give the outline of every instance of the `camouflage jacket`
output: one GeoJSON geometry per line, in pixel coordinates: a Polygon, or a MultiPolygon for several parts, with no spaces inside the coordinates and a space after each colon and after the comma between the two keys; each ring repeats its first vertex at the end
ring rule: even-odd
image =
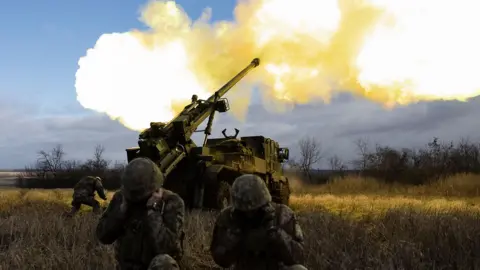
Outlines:
{"type": "Polygon", "coordinates": [[[292,210],[286,205],[271,203],[275,210],[275,219],[277,230],[273,236],[268,237],[266,228],[262,228],[246,230],[240,228],[233,216],[233,207],[225,208],[218,217],[214,228],[210,251],[215,262],[220,266],[226,268],[231,267],[233,264],[237,270],[246,269],[250,270],[261,269],[268,269],[277,270],[285,266],[303,263],[303,251],[304,247],[303,240],[303,233],[292,210]]]}
{"type": "Polygon", "coordinates": [[[101,181],[91,176],[86,176],[88,177],[84,177],[78,181],[74,187],[74,192],[73,197],[94,197],[95,195],[95,190],[102,199],[106,199],[105,191],[101,181]]]}
{"type": "Polygon", "coordinates": [[[183,255],[183,227],[185,211],[184,202],[182,198],[175,193],[164,189],[159,209],[149,209],[144,205],[129,205],[126,215],[120,211],[120,206],[124,198],[121,191],[117,191],[114,195],[108,207],[101,217],[96,229],[96,235],[100,242],[104,244],[111,244],[115,242],[115,254],[119,269],[147,269],[150,262],[156,255],[163,254],[167,254],[179,261],[183,255]]]}

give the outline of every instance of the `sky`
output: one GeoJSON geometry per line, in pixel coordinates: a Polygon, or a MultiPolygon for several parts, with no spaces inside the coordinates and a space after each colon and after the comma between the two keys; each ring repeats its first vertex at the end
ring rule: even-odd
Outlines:
{"type": "MultiPolygon", "coordinates": [[[[104,115],[85,109],[77,102],[74,84],[79,58],[84,56],[102,34],[127,31],[133,28],[146,28],[138,20],[141,1],[135,1],[91,0],[73,1],[28,0],[24,1],[4,1],[0,12],[0,168],[21,168],[34,162],[38,151],[51,149],[55,144],[62,144],[69,159],[85,159],[91,157],[95,145],[100,144],[106,148],[106,158],[125,162],[125,148],[136,146],[138,133],[127,129],[104,115]]],[[[285,114],[271,113],[266,110],[256,96],[250,107],[245,121],[239,121],[227,114],[218,117],[214,127],[214,136],[221,136],[221,130],[227,128],[231,133],[236,126],[244,136],[261,134],[276,140],[282,145],[291,148],[291,156],[298,156],[297,142],[304,136],[315,136],[321,143],[325,157],[337,155],[348,161],[355,157],[354,139],[364,138],[373,143],[387,144],[396,147],[418,147],[424,145],[434,136],[444,140],[454,140],[464,137],[480,141],[479,129],[480,98],[474,98],[467,102],[436,102],[420,103],[388,110],[384,109],[381,105],[348,95],[337,95],[329,104],[317,102],[299,106],[285,114]]],[[[207,1],[181,0],[177,1],[192,18],[197,18],[206,6],[213,9],[212,20],[231,20],[235,0],[207,1]]]]}

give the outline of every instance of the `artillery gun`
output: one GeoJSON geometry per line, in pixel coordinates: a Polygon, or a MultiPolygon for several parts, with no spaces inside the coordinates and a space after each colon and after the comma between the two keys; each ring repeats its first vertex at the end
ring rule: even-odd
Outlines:
{"type": "Polygon", "coordinates": [[[211,133],[215,112],[223,113],[230,110],[227,98],[221,98],[250,71],[261,63],[257,57],[252,62],[206,100],[199,99],[196,95],[192,95],[192,101],[175,117],[169,123],[157,122],[151,122],[150,127],[139,133],[138,146],[126,149],[128,162],[137,157],[147,157],[154,161],[165,176],[164,187],[178,193],[184,200],[187,207],[192,208],[205,208],[222,209],[230,203],[230,186],[237,176],[247,173],[257,174],[265,180],[272,194],[272,199],[276,202],[288,204],[290,192],[288,179],[283,175],[281,163],[288,158],[288,149],[279,147],[277,142],[262,136],[243,137],[237,140],[238,131],[234,136],[227,136],[223,130],[224,138],[207,139],[211,133]],[[205,136],[202,146],[197,146],[190,137],[195,132],[203,132],[205,136]],[[205,130],[196,129],[208,118],[205,130]]]}

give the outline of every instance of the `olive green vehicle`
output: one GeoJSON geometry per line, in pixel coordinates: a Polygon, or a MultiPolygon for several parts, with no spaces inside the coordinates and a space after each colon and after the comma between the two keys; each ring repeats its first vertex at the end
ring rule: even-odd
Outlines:
{"type": "Polygon", "coordinates": [[[158,166],[165,176],[164,187],[177,193],[182,197],[189,208],[201,208],[222,209],[230,203],[230,187],[236,177],[246,173],[259,175],[265,181],[270,190],[273,200],[279,203],[288,204],[290,195],[290,188],[288,178],[283,175],[282,163],[289,158],[289,148],[280,148],[278,143],[272,139],[261,136],[250,136],[238,138],[239,129],[234,136],[227,136],[223,130],[224,138],[208,138],[211,132],[215,112],[223,113],[229,110],[229,104],[227,99],[222,97],[250,71],[260,64],[259,58],[255,58],[250,64],[206,100],[199,100],[196,95],[192,95],[192,102],[168,123],[158,122],[150,122],[150,127],[139,134],[138,147],[126,149],[128,162],[139,156],[151,158],[158,166]],[[203,132],[205,136],[202,146],[198,146],[192,141],[191,137],[194,132],[203,132]],[[208,118],[205,130],[196,129],[208,118]]]}

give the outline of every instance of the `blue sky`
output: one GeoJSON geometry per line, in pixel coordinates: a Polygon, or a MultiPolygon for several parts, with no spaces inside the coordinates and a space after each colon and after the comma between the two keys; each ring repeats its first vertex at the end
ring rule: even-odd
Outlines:
{"type": "MultiPolygon", "coordinates": [[[[102,0],[39,0],[11,1],[4,0],[0,10],[0,168],[21,168],[35,162],[37,151],[50,149],[56,144],[62,144],[70,159],[83,160],[90,157],[96,144],[103,144],[106,149],[106,157],[111,160],[125,161],[125,148],[136,145],[138,133],[127,129],[101,114],[86,110],[76,101],[75,80],[78,59],[86,54],[87,49],[92,48],[103,33],[124,32],[134,28],[145,28],[138,20],[140,7],[147,2],[102,0]]],[[[394,147],[411,147],[422,146],[434,136],[447,140],[455,140],[462,136],[480,140],[479,131],[480,97],[465,103],[455,102],[440,102],[420,103],[387,111],[378,104],[349,96],[338,96],[330,104],[314,103],[299,106],[283,115],[269,113],[258,103],[250,106],[246,121],[239,121],[227,114],[218,116],[213,132],[215,136],[221,136],[221,129],[226,128],[233,132],[233,128],[239,128],[242,136],[261,134],[279,141],[281,145],[290,147],[292,156],[298,155],[297,141],[304,135],[315,136],[323,144],[324,166],[328,156],[337,155],[348,161],[355,157],[354,139],[367,138],[374,143],[387,144],[394,147]]],[[[197,18],[205,7],[212,7],[212,20],[230,20],[236,0],[183,0],[177,1],[193,19],[197,18]]]]}
{"type": "MultiPolygon", "coordinates": [[[[140,6],[148,2],[141,1],[85,0],[67,1],[55,0],[27,0],[25,1],[4,1],[0,10],[0,58],[3,63],[0,67],[0,88],[1,98],[21,103],[26,103],[36,107],[39,114],[72,113],[72,114],[85,112],[76,100],[74,85],[78,59],[85,55],[87,49],[93,47],[96,41],[103,33],[124,32],[134,28],[145,28],[138,20],[140,6]]],[[[235,0],[209,0],[205,1],[183,0],[178,2],[192,18],[197,18],[205,6],[210,6],[214,10],[212,18],[216,20],[231,19],[235,0]]]]}

